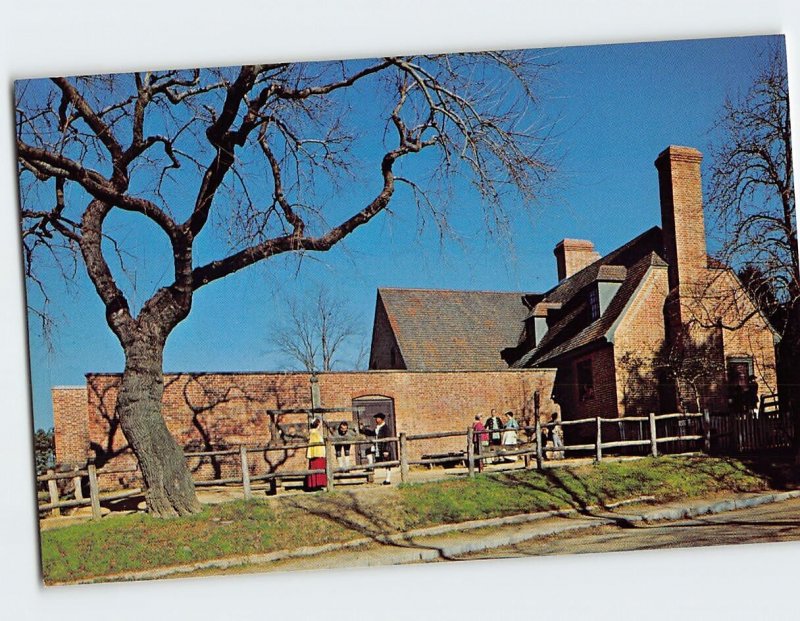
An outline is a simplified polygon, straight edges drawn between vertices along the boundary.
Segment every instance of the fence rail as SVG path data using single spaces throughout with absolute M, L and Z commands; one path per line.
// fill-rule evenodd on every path
M 194 481 L 197 487 L 232 485 L 242 486 L 244 498 L 251 499 L 254 486 L 265 485 L 270 492 L 276 493 L 281 484 L 301 481 L 311 474 L 327 474 L 327 490 L 332 490 L 337 483 L 362 478 L 371 482 L 375 469 L 400 467 L 401 482 L 408 481 L 410 467 L 462 463 L 466 465 L 470 477 L 488 461 L 523 459 L 526 467 L 533 463 L 541 470 L 544 459 L 560 459 L 567 453 L 588 453 L 600 462 L 610 450 L 650 448 L 638 453 L 659 456 L 665 444 L 683 451 L 687 449 L 711 451 L 713 433 L 718 441 L 729 433 L 719 421 L 719 417 L 710 417 L 707 412 L 699 414 L 674 413 L 642 417 L 610 418 L 597 417 L 525 426 L 516 429 L 517 441 L 490 448 L 482 444 L 493 431 L 476 432 L 471 426 L 463 430 L 416 434 L 403 434 L 379 440 L 393 449 L 390 461 L 374 461 L 343 467 L 335 465 L 334 450 L 337 446 L 377 446 L 376 438 L 338 440 L 328 435 L 321 444 L 305 442 L 257 446 L 247 445 L 217 450 L 185 452 L 185 458 L 189 460 L 225 457 L 231 458 L 238 474 Z M 98 476 L 138 472 L 138 468 L 120 468 L 98 469 L 93 462 L 84 467 L 65 472 L 49 471 L 36 479 L 48 483 L 49 501 L 39 505 L 39 510 L 58 513 L 61 508 L 91 506 L 93 519 L 101 516 L 101 502 L 110 502 L 140 494 L 140 489 L 101 495 L 99 491 Z M 261 453 L 266 461 L 268 455 L 274 452 L 286 453 L 319 446 L 325 447 L 326 469 L 280 470 L 267 461 L 270 471 L 262 473 L 251 472 L 251 455 Z M 411 458 L 412 454 L 421 452 L 418 442 L 446 438 L 461 439 L 459 448 L 446 452 L 422 454 L 420 458 Z M 75 499 L 59 498 L 59 480 L 72 480 Z M 563 428 L 573 429 L 578 442 L 571 444 L 563 442 Z M 604 428 L 616 427 L 615 435 L 604 439 Z M 83 498 L 83 480 L 88 478 L 89 498 Z M 588 427 L 588 433 L 577 433 L 578 426 Z M 505 439 L 509 429 L 499 430 Z M 554 443 L 553 436 L 558 435 L 562 441 Z M 632 434 L 625 430 L 635 424 Z M 780 413 L 771 413 L 772 417 L 781 417 Z

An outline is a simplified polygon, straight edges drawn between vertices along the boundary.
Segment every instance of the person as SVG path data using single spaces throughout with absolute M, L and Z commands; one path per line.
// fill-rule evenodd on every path
M 375 437 L 375 461 L 379 463 L 393 461 L 393 446 L 391 441 L 382 440 L 382 438 L 386 438 L 390 437 L 390 430 L 386 424 L 386 418 L 384 414 L 380 412 L 374 415 L 376 426 L 374 431 Z M 383 481 L 383 485 L 389 485 L 391 482 L 391 466 L 386 466 L 385 480 Z
M 514 416 L 513 411 L 509 411 L 505 413 L 508 418 L 504 426 L 504 429 L 502 437 L 502 443 L 504 450 L 508 450 L 512 451 L 516 449 L 518 441 L 518 435 L 519 425 Z M 518 455 L 514 455 L 506 458 L 513 462 L 518 461 Z
M 483 460 L 481 456 L 484 450 L 484 447 L 488 447 L 489 441 L 489 434 L 485 431 L 485 427 L 481 421 L 481 415 L 476 415 L 472 426 L 473 432 L 473 441 L 474 453 L 477 463 L 478 472 L 482 472 L 483 468 Z
M 553 443 L 551 438 L 550 429 L 542 424 L 541 429 L 541 437 L 543 449 L 542 451 L 542 455 L 544 459 L 548 459 L 552 458 L 552 453 Z
M 350 467 L 350 456 L 351 444 L 339 444 L 338 442 L 351 441 L 355 439 L 355 431 L 349 427 L 348 421 L 340 421 L 333 439 L 337 442 L 334 447 L 338 467 L 341 469 Z
M 748 382 L 745 393 L 745 403 L 748 410 L 754 417 L 758 417 L 758 384 L 755 375 L 749 375 Z
M 493 449 L 495 451 L 501 446 L 501 430 L 503 426 L 502 422 L 495 409 L 491 409 L 490 415 L 485 424 L 485 428 L 490 431 L 489 437 L 490 445 Z M 494 462 L 499 461 L 495 457 Z
M 551 419 L 552 426 L 550 435 L 553 446 L 552 459 L 563 459 L 565 454 L 564 448 L 563 430 L 557 413 L 553 413 Z
M 314 418 L 309 425 L 309 442 L 310 446 L 307 447 L 306 455 L 308 460 L 308 470 L 322 470 L 322 472 L 310 474 L 306 475 L 305 486 L 306 491 L 315 491 L 327 487 L 327 477 L 325 472 L 326 466 L 326 454 L 321 426 L 321 420 L 318 418 Z

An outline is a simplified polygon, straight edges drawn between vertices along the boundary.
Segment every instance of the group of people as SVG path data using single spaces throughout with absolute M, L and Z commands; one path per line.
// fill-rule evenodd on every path
M 480 472 L 483 468 L 484 460 L 479 458 L 486 451 L 492 449 L 496 451 L 501 447 L 506 451 L 514 451 L 518 443 L 519 424 L 512 410 L 505 413 L 506 421 L 496 414 L 496 410 L 492 409 L 489 416 L 483 424 L 480 414 L 476 415 L 472 426 L 473 432 L 474 453 L 477 459 L 477 465 Z M 496 462 L 502 459 L 507 459 L 511 461 L 517 461 L 517 454 L 501 458 L 496 457 L 492 460 Z
M 472 426 L 473 432 L 473 446 L 478 470 L 482 471 L 484 464 L 488 459 L 480 457 L 489 450 L 494 453 L 501 452 L 515 452 L 518 446 L 520 425 L 516 419 L 513 411 L 506 411 L 505 416 L 505 421 L 492 409 L 489 417 L 483 423 L 480 414 L 476 415 Z M 564 455 L 563 431 L 558 421 L 558 415 L 554 413 L 549 424 L 542 427 L 542 438 L 545 456 L 554 459 L 562 459 Z M 507 455 L 500 454 L 490 458 L 494 464 L 503 461 L 515 462 L 518 458 L 517 454 Z
M 480 414 L 476 415 L 473 425 L 473 446 L 478 470 L 482 471 L 485 462 L 490 458 L 494 464 L 503 461 L 516 462 L 519 456 L 514 453 L 518 448 L 520 426 L 513 411 L 506 411 L 505 420 L 493 409 L 484 423 Z M 332 435 L 335 456 L 339 470 L 351 467 L 351 442 L 357 442 L 359 433 L 370 437 L 372 441 L 366 449 L 367 468 L 383 463 L 389 464 L 396 460 L 394 443 L 390 440 L 391 434 L 384 414 L 380 412 L 374 415 L 375 428 L 352 429 L 347 421 L 341 421 Z M 306 452 L 309 470 L 316 471 L 306 476 L 305 489 L 309 491 L 324 489 L 327 485 L 326 465 L 327 459 L 321 419 L 315 418 L 309 423 L 309 445 Z M 554 459 L 562 459 L 564 454 L 563 432 L 559 423 L 557 414 L 553 414 L 550 423 L 542 426 L 542 438 L 545 456 Z M 391 484 L 392 467 L 387 464 L 383 485 Z M 496 453 L 492 458 L 481 457 L 488 452 Z
M 305 488 L 308 492 L 323 489 L 327 486 L 327 477 L 326 473 L 327 459 L 322 428 L 322 421 L 318 418 L 314 418 L 309 425 L 309 445 L 306 452 L 309 470 L 317 471 L 306 476 Z M 378 411 L 373 417 L 375 424 L 374 429 L 366 428 L 359 430 L 366 436 L 373 437 L 373 442 L 367 446 L 366 455 L 368 466 L 373 466 L 378 463 L 395 461 L 393 443 L 385 439 L 391 437 L 390 430 L 386 423 L 386 415 Z M 351 428 L 348 421 L 341 421 L 332 436 L 337 464 L 340 469 L 345 469 L 350 467 L 351 442 L 355 442 L 358 437 L 357 430 Z M 391 467 L 385 467 L 384 485 L 391 485 Z

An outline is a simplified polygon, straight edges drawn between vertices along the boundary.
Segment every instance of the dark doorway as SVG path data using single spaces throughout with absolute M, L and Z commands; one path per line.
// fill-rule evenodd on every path
M 727 362 L 728 388 L 728 400 L 731 411 L 738 413 L 745 411 L 746 407 L 745 398 L 748 386 L 749 377 L 752 373 L 752 360 L 749 358 L 729 358 Z
M 362 433 L 366 432 L 367 437 L 371 437 L 370 432 L 374 430 L 375 426 L 374 416 L 379 413 L 383 413 L 386 418 L 386 424 L 392 437 L 396 436 L 396 431 L 394 407 L 393 399 L 387 397 L 375 396 L 370 396 L 353 399 L 352 404 L 354 410 L 353 419 L 357 426 L 358 430 Z M 357 462 L 359 465 L 367 463 L 366 454 L 367 445 L 359 445 L 359 449 L 357 452 Z

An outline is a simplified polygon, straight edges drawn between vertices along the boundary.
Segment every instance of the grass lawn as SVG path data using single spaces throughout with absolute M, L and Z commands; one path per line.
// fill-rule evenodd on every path
M 42 563 L 45 583 L 68 581 L 238 555 L 260 553 L 397 532 L 427 526 L 558 508 L 579 508 L 647 495 L 663 501 L 729 492 L 750 492 L 768 489 L 766 481 L 737 460 L 702 457 L 661 457 L 569 468 L 484 474 L 468 479 L 411 484 L 388 488 L 367 488 L 309 495 L 290 495 L 206 506 L 201 514 L 164 521 L 141 514 L 106 517 L 98 522 L 89 522 L 41 532 Z

